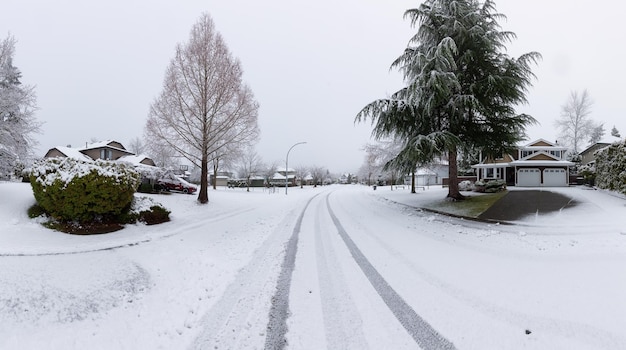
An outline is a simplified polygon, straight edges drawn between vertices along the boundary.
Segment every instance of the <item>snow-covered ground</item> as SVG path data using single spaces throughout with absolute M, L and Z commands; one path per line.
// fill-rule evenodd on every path
M 413 195 L 404 190 L 349 185 L 299 189 L 269 193 L 263 190 L 218 189 L 209 193 L 210 205 L 197 205 L 194 196 L 178 194 L 150 196 L 171 210 L 171 222 L 154 226 L 132 225 L 110 235 L 74 236 L 48 230 L 25 214 L 34 200 L 29 184 L 0 182 L 0 349 L 257 349 L 275 347 L 276 328 L 267 324 L 278 317 L 275 308 L 284 297 L 289 310 L 283 331 L 289 349 L 406 349 L 427 348 L 488 349 L 626 349 L 626 199 L 605 192 L 573 188 L 554 189 L 578 200 L 578 206 L 545 216 L 530 216 L 511 225 L 494 225 L 431 214 L 413 208 L 445 197 L 445 189 L 433 187 Z M 292 252 L 296 258 L 291 266 L 282 262 Z M 297 243 L 295 251 L 287 242 Z

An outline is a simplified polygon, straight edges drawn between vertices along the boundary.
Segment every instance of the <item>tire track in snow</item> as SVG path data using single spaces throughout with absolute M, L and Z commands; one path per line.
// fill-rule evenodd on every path
M 292 275 L 295 265 L 295 259 L 297 251 L 298 237 L 305 212 L 310 204 L 319 194 L 317 194 L 309 199 L 299 216 L 294 227 L 291 237 L 286 245 L 286 250 L 279 277 L 276 286 L 276 290 L 272 300 L 272 304 L 270 309 L 266 335 L 265 349 L 283 349 L 287 343 L 286 339 L 287 327 L 286 321 L 289 314 L 289 295 Z
M 324 325 L 327 339 L 329 344 L 338 349 L 347 349 L 352 348 L 364 350 L 368 348 L 363 331 L 363 322 L 357 309 L 348 287 L 345 283 L 346 279 L 339 267 L 340 263 L 330 241 L 329 232 L 323 232 L 322 225 L 322 210 L 317 210 L 318 216 L 314 221 L 315 241 L 315 255 L 316 259 Z M 319 207 L 324 207 L 324 202 L 320 201 Z
M 332 220 L 336 227 L 339 234 L 350 251 L 354 259 L 368 279 L 385 303 L 403 326 L 421 348 L 426 349 L 440 349 L 451 350 L 456 348 L 454 344 L 441 335 L 429 324 L 416 313 L 386 281 L 367 259 L 349 236 L 332 210 L 329 199 L 327 195 L 326 200 L 327 207 Z
M 211 308 L 204 314 L 199 323 L 203 328 L 188 349 L 231 349 L 258 348 L 258 344 L 263 342 L 262 336 L 266 335 L 266 330 L 262 326 L 266 319 L 269 306 L 266 297 L 272 294 L 272 290 L 275 286 L 274 272 L 278 270 L 277 261 L 283 253 L 282 244 L 289 236 L 289 232 L 283 228 L 291 216 L 287 215 L 276 230 L 272 233 L 254 253 L 252 258 L 239 272 Z
M 565 339 L 573 339 L 589 345 L 593 348 L 626 349 L 626 337 L 579 322 L 544 316 L 538 316 L 504 307 L 476 295 L 468 291 L 447 282 L 417 265 L 379 236 L 370 232 L 366 226 L 360 225 L 364 232 L 372 239 L 376 241 L 377 246 L 387 251 L 389 255 L 405 266 L 421 279 L 427 283 L 441 291 L 441 293 L 450 297 L 473 309 L 479 313 L 498 321 L 520 329 L 531 328 L 538 332 L 557 335 Z M 459 226 L 475 228 L 474 222 L 465 222 L 461 221 Z M 414 208 L 398 202 L 385 201 L 401 207 Z M 369 215 L 382 215 L 378 212 L 373 212 Z M 448 221 L 440 221 L 441 224 L 448 224 Z M 356 210 L 362 210 L 368 208 L 364 206 Z M 351 206 L 351 210 L 355 210 L 355 206 Z M 476 249 L 472 245 L 469 249 Z M 357 205 L 363 202 L 356 202 Z

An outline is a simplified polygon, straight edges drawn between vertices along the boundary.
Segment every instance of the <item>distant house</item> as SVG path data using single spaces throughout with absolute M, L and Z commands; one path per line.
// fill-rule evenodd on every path
M 83 153 L 78 149 L 69 147 L 58 146 L 48 150 L 44 157 L 47 158 L 61 157 L 68 158 L 72 158 L 80 160 L 84 160 L 89 161 L 93 159 Z
M 296 173 L 295 169 L 291 168 L 287 169 L 286 171 L 284 167 L 279 167 L 276 171 L 270 182 L 271 185 L 284 186 L 286 182 L 290 186 L 296 186 Z
M 124 161 L 136 165 L 143 164 L 141 165 L 155 166 L 154 161 L 145 155 L 136 155 L 132 152 L 128 151 L 120 142 L 110 140 L 106 141 L 89 144 L 86 144 L 84 148 L 75 148 L 59 146 L 49 149 L 45 155 L 44 158 L 61 157 L 66 157 L 84 160 L 94 160 L 98 159 L 109 160 L 115 160 Z
M 441 179 L 436 172 L 427 168 L 419 168 L 414 172 L 415 180 L 415 186 L 428 186 L 432 185 L 441 184 Z M 405 175 L 404 180 L 404 185 L 411 185 L 413 179 L 413 175 Z
M 595 156 L 595 152 L 602 149 L 606 148 L 611 145 L 611 143 L 605 142 L 598 142 L 591 145 L 583 151 L 579 153 L 581 165 L 594 165 L 596 157 Z
M 511 185 L 523 187 L 560 186 L 569 186 L 569 168 L 575 164 L 565 159 L 567 148 L 545 140 L 540 139 L 519 147 L 511 154 L 507 154 L 495 159 L 488 157 L 480 160 L 481 163 L 471 166 L 477 170 L 477 180 L 494 179 L 501 179 L 506 181 L 507 185 Z
M 230 177 L 226 175 L 222 175 L 218 174 L 215 178 L 213 174 L 209 174 L 209 184 L 211 185 L 215 184 L 215 186 L 228 186 L 228 182 L 230 178 Z
M 135 165 L 139 165 L 156 166 L 155 162 L 150 158 L 145 155 L 140 154 L 142 155 L 129 155 L 123 156 L 117 159 L 118 161 L 125 162 Z

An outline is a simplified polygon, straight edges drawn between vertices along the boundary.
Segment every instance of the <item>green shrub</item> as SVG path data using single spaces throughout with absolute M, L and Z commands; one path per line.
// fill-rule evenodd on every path
M 497 180 L 493 180 L 489 181 L 485 184 L 485 192 L 488 193 L 493 193 L 498 192 L 504 190 L 506 186 L 506 182 L 504 180 L 498 179 Z
M 149 183 L 141 183 L 138 189 L 138 192 L 143 193 L 152 193 L 156 192 L 154 189 L 153 185 Z
M 151 207 L 150 206 L 150 210 L 146 210 L 139 212 L 139 221 L 146 223 L 148 225 L 152 225 L 170 221 L 169 216 L 171 212 L 161 206 L 156 205 Z
M 596 172 L 595 185 L 601 188 L 626 194 L 626 140 L 614 143 L 605 149 L 597 152 L 596 155 Z
M 119 163 L 97 160 L 92 162 L 68 158 L 48 158 L 35 163 L 31 169 L 30 178 L 35 198 L 40 206 L 52 217 L 59 220 L 84 222 L 97 221 L 119 215 L 129 208 L 136 188 L 139 184 L 139 174 L 130 167 Z
M 46 215 L 46 211 L 40 206 L 41 205 L 35 204 L 28 209 L 27 213 L 29 218 L 33 219 L 41 216 Z
M 169 214 L 171 213 L 159 203 L 148 197 L 140 196 L 135 196 L 134 200 L 133 200 L 129 211 L 127 215 L 130 219 L 125 223 L 134 223 L 138 221 L 151 225 L 170 221 Z

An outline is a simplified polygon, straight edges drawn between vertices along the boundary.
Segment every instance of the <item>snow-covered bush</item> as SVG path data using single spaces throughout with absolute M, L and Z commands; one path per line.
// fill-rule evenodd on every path
M 497 192 L 502 191 L 506 188 L 506 183 L 504 180 L 498 179 L 497 180 L 493 180 L 489 181 L 485 184 L 485 192 L 489 193 L 493 193 Z
M 172 213 L 159 203 L 148 197 L 139 197 L 135 196 L 132 202 L 127 221 L 129 223 L 134 223 L 139 221 L 149 225 L 157 224 L 170 221 L 169 214 Z
M 618 192 L 626 195 L 626 140 L 614 143 L 605 149 L 596 153 L 596 174 L 595 185 L 600 188 Z
M 591 166 L 585 165 L 580 167 L 578 174 L 579 176 L 583 177 L 584 184 L 593 186 L 595 183 L 596 171 L 594 166 Z
M 474 191 L 477 192 L 485 192 L 486 186 L 484 181 L 479 180 L 474 183 Z
M 464 180 L 459 183 L 459 190 L 462 191 L 471 191 L 473 190 L 473 186 L 472 182 L 468 180 Z
M 69 158 L 48 158 L 37 162 L 31 167 L 30 178 L 35 198 L 40 206 L 52 217 L 64 221 L 71 221 L 86 222 L 102 220 L 113 217 L 122 213 L 129 208 L 135 191 L 139 184 L 140 178 L 138 173 L 127 165 L 103 160 L 86 161 Z
M 504 190 L 506 187 L 506 181 L 499 179 L 491 180 L 485 182 L 479 180 L 474 183 L 474 191 L 477 192 L 495 193 Z

